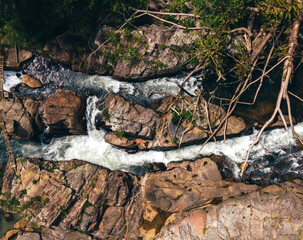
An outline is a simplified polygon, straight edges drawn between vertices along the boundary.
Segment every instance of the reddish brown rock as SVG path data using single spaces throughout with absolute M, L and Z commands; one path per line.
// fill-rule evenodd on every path
M 247 185 L 240 183 L 233 183 L 221 180 L 221 176 L 216 164 L 209 159 L 205 158 L 193 162 L 189 161 L 170 163 L 167 168 L 167 171 L 147 174 L 145 176 L 145 201 L 150 202 L 150 204 L 167 212 L 174 212 L 188 210 L 205 204 L 215 198 L 224 198 L 239 195 L 257 190 L 257 185 Z
M 15 48 L 8 48 L 4 47 L 4 53 L 5 59 L 4 66 L 8 68 L 12 68 L 14 69 L 18 68 L 23 68 L 26 66 L 26 62 L 30 60 L 33 56 L 33 53 L 29 51 L 25 50 L 19 50 Z
M 26 85 L 31 88 L 40 88 L 42 87 L 42 83 L 38 80 L 26 74 L 24 74 L 22 78 L 22 83 Z
M 188 212 L 180 212 L 171 216 L 167 221 L 165 227 L 163 227 L 160 233 L 156 238 L 158 240 L 167 240 L 186 239 L 193 240 L 199 239 L 203 240 L 224 239 L 247 239 L 251 240 L 272 239 L 299 239 L 303 236 L 302 232 L 303 206 L 302 196 L 303 186 L 289 182 L 277 189 L 276 187 L 260 192 L 254 192 L 247 195 L 238 197 L 224 201 L 218 205 L 209 207 L 205 209 L 192 210 Z
M 105 141 L 114 145 L 128 148 L 153 149 L 165 149 L 176 148 L 181 145 L 185 145 L 200 142 L 210 136 L 215 128 L 219 126 L 226 114 L 223 108 L 210 103 L 206 105 L 206 101 L 200 98 L 196 108 L 197 99 L 193 97 L 181 97 L 177 100 L 172 97 L 165 98 L 157 109 L 158 113 L 148 108 L 131 103 L 114 93 L 109 93 L 105 101 L 105 105 L 102 118 L 105 126 L 115 132 L 117 135 L 110 133 L 105 136 Z M 230 116 L 225 133 L 229 136 L 237 134 L 244 130 L 246 126 L 244 121 L 240 117 Z M 215 136 L 221 137 L 225 134 L 221 128 Z
M 84 132 L 85 128 L 85 123 L 84 119 L 85 113 L 85 105 L 77 95 L 76 97 L 76 93 L 70 90 L 57 90 L 55 94 L 45 100 L 39 110 L 42 118 L 45 125 L 49 127 L 48 132 L 54 134 L 62 134 L 66 133 L 73 134 L 79 134 Z
M 0 118 L 4 121 L 7 131 L 11 138 L 20 140 L 20 139 L 24 140 L 28 140 L 33 138 L 34 134 L 40 130 L 41 124 L 38 115 L 38 108 L 39 102 L 26 97 L 22 98 L 19 97 L 14 94 L 6 94 L 7 96 L 0 101 Z

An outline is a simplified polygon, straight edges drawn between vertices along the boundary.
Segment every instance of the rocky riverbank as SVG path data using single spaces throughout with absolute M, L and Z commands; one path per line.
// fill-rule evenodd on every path
M 296 239 L 302 234 L 303 200 L 303 186 L 302 181 L 297 180 L 285 183 L 280 186 L 275 185 L 260 189 L 255 185 L 248 185 L 223 179 L 217 166 L 210 158 L 170 163 L 166 169 L 158 170 L 157 164 L 150 168 L 152 171 L 141 177 L 120 171 L 111 171 L 102 167 L 77 160 L 58 162 L 19 158 L 14 161 L 8 162 L 4 170 L 1 200 L 2 207 L 10 211 L 17 212 L 24 216 L 25 220 L 18 225 L 17 229 L 7 233 L 7 236 L 16 236 L 18 240 L 30 237 L 37 239 L 168 239 L 230 239 L 237 238 L 258 239 Z

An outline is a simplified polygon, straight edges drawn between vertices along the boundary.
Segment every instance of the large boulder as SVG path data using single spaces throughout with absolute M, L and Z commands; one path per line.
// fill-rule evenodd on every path
M 41 125 L 38 114 L 38 110 L 39 102 L 30 98 L 25 97 L 21 98 L 14 94 L 10 94 L 5 91 L 5 96 L 0 102 L 0 117 L 3 121 L 5 125 L 7 131 L 10 137 L 14 139 L 21 140 L 28 140 L 32 138 L 35 133 L 39 132 Z
M 4 66 L 7 68 L 19 69 L 25 67 L 27 62 L 31 60 L 33 57 L 33 53 L 29 51 L 25 50 L 19 50 L 15 48 L 8 48 L 4 47 L 4 53 L 5 59 Z
M 61 89 L 56 91 L 56 93 L 45 100 L 39 108 L 39 112 L 42 118 L 44 123 L 47 127 L 48 133 L 53 134 L 79 134 L 85 132 L 85 103 L 81 98 L 77 96 L 75 92 L 70 90 L 63 90 Z
M 26 74 L 24 74 L 22 78 L 22 83 L 26 85 L 31 88 L 40 88 L 42 87 L 42 83 L 39 80 L 32 77 Z
M 171 97 L 165 98 L 159 106 L 156 111 L 127 101 L 117 94 L 111 93 L 106 98 L 101 118 L 102 118 L 103 126 L 113 132 L 105 135 L 105 139 L 107 142 L 117 146 L 128 148 L 153 149 L 166 149 L 175 148 L 181 145 L 186 145 L 198 142 L 205 139 L 211 135 L 213 131 L 223 120 L 226 115 L 225 110 L 221 107 L 207 102 L 202 98 L 197 99 L 193 97 L 181 97 L 178 99 Z M 231 116 L 228 121 L 225 133 L 228 136 L 236 135 L 244 130 L 246 126 L 245 122 L 240 118 L 235 116 Z M 216 135 L 216 137 L 222 137 L 224 134 L 224 128 L 221 128 Z M 99 106 L 101 109 L 103 106 Z

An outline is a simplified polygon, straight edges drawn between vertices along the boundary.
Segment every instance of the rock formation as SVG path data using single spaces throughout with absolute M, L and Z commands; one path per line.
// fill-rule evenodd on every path
M 137 239 L 141 237 L 148 239 L 147 235 L 157 234 L 168 216 L 174 213 L 183 212 L 203 206 L 217 198 L 222 198 L 226 199 L 256 190 L 258 186 L 239 183 L 233 183 L 222 179 L 217 166 L 208 158 L 197 160 L 193 162 L 189 161 L 169 164 L 167 171 L 152 172 L 140 177 L 120 171 L 111 171 L 102 167 L 78 160 L 64 161 L 58 162 L 19 158 L 18 160 L 8 162 L 4 173 L 2 189 L 1 206 L 11 211 L 18 211 L 30 221 L 35 222 L 47 228 L 51 227 L 54 230 L 47 230 L 49 235 L 53 231 L 63 232 L 61 236 L 78 229 L 97 239 Z M 162 218 L 161 225 L 154 224 Z
M 186 144 L 195 143 L 206 138 L 212 133 L 212 129 L 219 125 L 225 115 L 224 109 L 216 105 L 209 103 L 207 106 L 201 103 L 204 99 L 199 100 L 199 104 L 195 105 L 197 98 L 191 97 L 182 97 L 178 99 L 171 97 L 165 98 L 160 105 L 155 111 L 149 108 L 146 108 L 137 104 L 133 104 L 125 100 L 117 94 L 110 93 L 105 100 L 105 105 L 102 114 L 102 119 L 105 127 L 113 131 L 105 136 L 106 141 L 114 145 L 128 148 L 153 149 L 164 149 L 175 148 L 182 144 Z M 242 119 L 234 116 L 231 116 L 228 122 L 226 133 L 228 135 L 234 135 L 239 133 L 245 129 L 246 125 Z M 223 129 L 218 132 L 217 137 L 223 136 L 224 131 Z
M 44 128 L 47 128 L 49 134 L 77 134 L 84 133 L 86 129 L 85 126 L 85 100 L 77 96 L 75 92 L 68 90 L 58 90 L 54 95 L 47 98 L 42 102 L 26 97 L 20 97 L 15 94 L 5 92 L 5 97 L 0 102 L 0 117 L 4 121 L 7 131 L 11 138 L 19 140 L 29 140 L 33 138 L 44 131 Z
M 69 65 L 73 70 L 102 75 L 107 74 L 113 75 L 115 78 L 129 80 L 141 80 L 157 76 L 170 74 L 178 72 L 182 68 L 187 68 L 189 69 L 193 67 L 190 63 L 190 47 L 197 37 L 196 33 L 190 32 L 186 33 L 181 29 L 174 29 L 166 30 L 162 27 L 153 24 L 150 26 L 141 26 L 131 32 L 122 30 L 121 35 L 117 35 L 119 44 L 110 42 L 105 45 L 110 47 L 100 48 L 95 54 L 91 55 L 91 51 L 87 46 L 87 42 L 78 34 L 67 32 L 57 37 L 45 45 L 44 50 L 52 59 Z M 98 33 L 94 43 L 99 48 L 113 31 L 112 27 L 102 26 Z M 77 42 L 77 46 L 72 45 Z

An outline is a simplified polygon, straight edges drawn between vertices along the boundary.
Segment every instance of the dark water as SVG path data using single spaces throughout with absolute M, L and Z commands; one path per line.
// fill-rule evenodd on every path
M 11 214 L 11 217 L 8 219 L 7 220 L 1 212 L 0 214 L 0 237 L 1 237 L 6 234 L 7 231 L 14 229 L 14 224 L 20 220 L 21 218 L 21 217 L 15 214 Z

